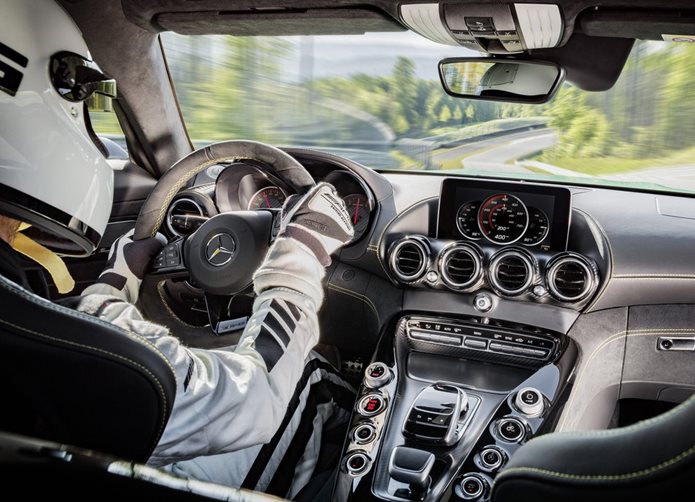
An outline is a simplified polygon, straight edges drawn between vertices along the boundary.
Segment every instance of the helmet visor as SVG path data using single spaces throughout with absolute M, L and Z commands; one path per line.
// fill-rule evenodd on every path
M 54 54 L 51 58 L 49 69 L 51 82 L 62 98 L 70 102 L 82 102 L 86 100 L 90 111 L 111 111 L 111 100 L 117 96 L 116 81 L 104 75 L 94 62 L 74 53 L 64 51 Z

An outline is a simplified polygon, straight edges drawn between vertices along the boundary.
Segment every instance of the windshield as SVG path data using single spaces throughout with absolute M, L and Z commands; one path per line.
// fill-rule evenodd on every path
M 617 84 L 610 91 L 590 94 L 566 82 L 552 101 L 544 106 L 497 103 L 452 98 L 443 91 L 437 73 L 437 62 L 444 57 L 478 55 L 472 51 L 436 44 L 410 32 L 338 36 L 272 37 L 184 36 L 166 33 L 162 37 L 183 116 L 195 146 L 226 139 L 252 139 L 277 145 L 313 147 L 347 157 L 373 168 L 385 170 L 438 170 L 475 176 L 506 176 L 521 179 L 543 179 L 695 192 L 695 90 L 690 77 L 695 73 L 695 46 L 662 42 L 637 42 Z

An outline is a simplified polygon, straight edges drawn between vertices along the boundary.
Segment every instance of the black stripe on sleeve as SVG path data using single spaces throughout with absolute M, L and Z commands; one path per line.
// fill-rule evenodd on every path
M 270 311 L 264 318 L 263 325 L 273 331 L 286 347 L 289 343 L 290 337 L 286 330 L 274 315 Z
M 268 373 L 270 372 L 284 353 L 284 349 L 273 335 L 268 330 L 265 326 L 261 326 L 260 334 L 255 338 L 255 349 L 262 357 L 266 365 Z
M 292 333 L 296 325 L 295 321 L 287 310 L 276 300 L 272 300 L 269 308 L 279 317 L 280 317 L 285 324 Z
M 28 63 L 28 58 L 11 48 L 1 42 L 0 43 L 0 54 L 6 57 L 20 66 L 27 68 Z
M 290 302 L 286 301 L 285 303 L 292 314 L 296 321 L 299 321 L 301 317 L 301 312 L 299 308 L 297 306 Z

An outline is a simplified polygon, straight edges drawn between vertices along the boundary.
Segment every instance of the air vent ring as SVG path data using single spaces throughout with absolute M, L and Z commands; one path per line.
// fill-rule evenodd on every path
M 173 201 L 167 211 L 165 220 L 167 228 L 172 235 L 179 237 L 183 237 L 183 235 L 172 226 L 172 216 L 176 215 L 176 210 L 180 208 L 183 209 L 186 214 L 195 214 L 198 216 L 205 217 L 205 211 L 201 205 L 191 198 L 185 197 L 181 197 Z
M 450 245 L 444 249 L 440 255 L 438 266 L 442 281 L 450 288 L 458 291 L 474 289 L 479 284 L 483 274 L 483 261 L 482 256 L 476 247 L 469 244 L 456 242 Z
M 411 237 L 405 237 L 394 244 L 391 249 L 389 255 L 389 265 L 391 270 L 400 281 L 406 283 L 411 283 L 420 279 L 426 270 L 428 265 L 430 252 L 428 246 L 419 239 Z
M 596 266 L 586 258 L 580 255 L 572 253 L 568 253 L 559 256 L 550 263 L 546 272 L 546 280 L 548 288 L 552 296 L 556 299 L 563 302 L 578 302 L 585 299 L 596 291 L 598 283 L 598 275 Z
M 535 281 L 538 274 L 538 266 L 536 260 L 530 255 L 523 250 L 511 249 L 506 249 L 498 252 L 490 261 L 488 272 L 488 279 L 493 288 L 499 293 L 506 296 L 517 296 L 528 290 Z

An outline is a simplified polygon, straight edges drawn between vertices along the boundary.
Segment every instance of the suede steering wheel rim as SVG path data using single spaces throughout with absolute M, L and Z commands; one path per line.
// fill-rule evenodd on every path
M 177 193 L 183 188 L 198 174 L 214 164 L 225 162 L 252 160 L 263 163 L 281 180 L 293 188 L 299 195 L 306 192 L 316 184 L 302 164 L 283 151 L 273 146 L 259 142 L 243 140 L 232 140 L 212 144 L 188 154 L 172 166 L 159 180 L 143 205 L 135 223 L 134 241 L 155 236 L 163 224 L 168 207 Z

